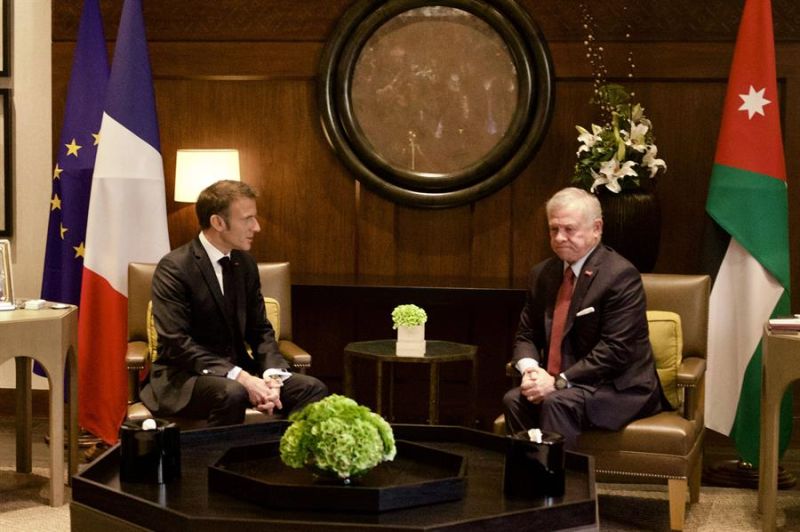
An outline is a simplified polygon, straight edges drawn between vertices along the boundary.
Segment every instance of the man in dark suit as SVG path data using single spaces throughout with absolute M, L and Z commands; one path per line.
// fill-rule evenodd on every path
M 531 272 L 528 292 L 517 330 L 512 361 L 522 375 L 521 386 L 507 392 L 504 401 L 507 432 L 511 434 L 535 428 L 564 435 L 566 448 L 574 449 L 581 430 L 591 427 L 618 430 L 633 419 L 653 415 L 662 409 L 664 401 L 649 341 L 645 296 L 640 274 L 632 264 L 611 249 L 601 244 L 602 216 L 600 204 L 595 196 L 581 189 L 567 188 L 555 194 L 546 205 L 551 247 L 557 256 L 536 265 Z
M 286 413 L 327 396 L 327 387 L 317 379 L 306 375 L 288 372 L 288 363 L 279 353 L 272 326 L 266 318 L 256 261 L 246 251 L 250 249 L 255 233 L 259 231 L 254 191 L 246 184 L 235 181 L 220 181 L 201 191 L 195 208 L 202 232 L 195 239 L 169 253 L 161 259 L 154 274 L 152 286 L 153 317 L 158 335 L 158 358 L 152 365 L 149 382 L 142 391 L 142 401 L 155 415 L 176 415 L 207 419 L 210 426 L 237 424 L 243 422 L 246 408 L 253 407 L 265 413 Z M 245 351 L 245 343 L 251 347 L 252 357 Z

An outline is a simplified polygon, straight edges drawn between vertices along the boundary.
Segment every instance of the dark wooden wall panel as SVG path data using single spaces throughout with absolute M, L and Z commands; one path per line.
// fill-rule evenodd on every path
M 356 182 L 354 186 L 357 205 L 357 225 L 355 229 L 357 234 L 357 268 L 356 273 L 361 277 L 393 279 L 397 273 L 397 267 L 395 243 L 396 209 L 394 204 L 370 191 Z
M 242 81 L 254 79 L 294 79 L 298 78 L 311 79 L 316 73 L 319 54 L 322 47 L 321 43 L 315 42 L 288 43 L 284 42 L 249 42 L 245 43 L 217 42 L 149 42 L 149 48 L 154 79 L 179 78 L 210 79 L 221 78 Z
M 313 85 L 308 80 L 264 81 L 218 81 L 165 79 L 156 81 L 157 103 L 162 134 L 162 147 L 175 147 L 163 150 L 167 180 L 168 207 L 171 237 L 173 247 L 191 238 L 198 229 L 192 209 L 172 201 L 176 148 L 235 147 L 239 149 L 242 179 L 260 190 L 259 209 L 262 231 L 257 235 L 253 253 L 261 260 L 293 260 L 296 273 L 320 272 L 353 274 L 355 260 L 353 228 L 355 221 L 355 204 L 351 193 L 352 180 L 340 171 L 334 157 L 325 148 L 313 117 L 314 99 Z
M 472 237 L 470 253 L 471 258 L 470 279 L 470 286 L 484 286 L 500 279 L 510 282 L 511 278 L 513 252 L 511 236 L 511 230 L 513 218 L 511 188 L 506 187 L 482 201 L 474 204 L 471 219 L 471 233 Z
M 175 149 L 182 147 L 236 146 L 242 151 L 243 178 L 263 191 L 260 205 L 265 224 L 253 251 L 259 258 L 292 260 L 296 273 L 332 276 L 383 277 L 402 285 L 409 277 L 429 286 L 448 282 L 497 283 L 522 287 L 530 265 L 549 254 L 542 202 L 570 179 L 577 145 L 574 124 L 586 125 L 599 117 L 590 103 L 591 73 L 572 4 L 523 1 L 549 37 L 557 76 L 556 103 L 552 124 L 537 156 L 510 186 L 470 206 L 434 211 L 398 207 L 358 185 L 328 148 L 319 128 L 315 96 L 316 68 L 325 37 L 349 2 L 260 2 L 257 7 L 245 1 L 224 0 L 219 7 L 208 2 L 193 2 L 190 18 L 184 2 L 146 3 L 145 13 L 159 110 L 168 194 L 172 193 Z M 626 3 L 612 0 L 594 14 L 600 25 L 610 79 L 628 82 L 654 122 L 660 151 L 670 167 L 658 186 L 664 218 L 661 253 L 655 270 L 688 273 L 700 271 L 696 250 L 705 222 L 704 203 L 739 10 L 733 2 L 698 8 L 682 1 L 671 7 L 648 5 L 662 13 L 647 33 L 634 33 L 627 41 L 617 20 Z M 774 2 L 787 154 L 799 148 L 800 113 L 790 101 L 800 80 L 799 45 L 791 40 L 798 19 L 789 2 Z M 54 4 L 54 131 L 58 133 L 74 35 L 70 30 L 79 12 L 79 2 L 72 0 Z M 191 208 L 168 201 L 172 244 L 190 239 L 196 230 Z M 787 156 L 792 222 L 798 222 L 796 182 L 800 163 Z M 109 37 L 116 31 L 118 3 L 102 3 Z M 634 79 L 628 80 L 627 52 L 632 52 L 636 67 Z M 793 278 L 800 278 L 800 258 L 792 248 Z M 697 17 L 689 22 L 676 14 L 692 12 Z M 687 25 L 697 31 L 688 37 Z M 629 6 L 634 11 L 647 7 Z
M 452 279 L 468 279 L 470 274 L 471 210 L 469 206 L 448 209 L 447 216 L 442 216 L 442 211 L 398 207 L 395 238 L 398 274 L 403 277 L 408 277 L 421 280 L 433 278 L 445 280 Z M 370 250 L 361 250 L 368 254 Z

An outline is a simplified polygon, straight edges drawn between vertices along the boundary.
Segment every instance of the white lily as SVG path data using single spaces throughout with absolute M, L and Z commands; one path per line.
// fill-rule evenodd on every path
M 593 180 L 593 182 L 589 192 L 595 193 L 597 188 L 604 185 L 611 191 L 616 193 L 620 192 L 621 188 L 617 180 L 610 180 L 606 175 L 600 174 L 591 169 L 590 170 Z
M 637 164 L 633 161 L 626 161 L 622 164 L 614 158 L 601 164 L 599 173 L 591 172 L 594 179 L 591 191 L 593 192 L 600 185 L 604 185 L 613 192 L 619 193 L 621 190 L 620 180 L 627 176 L 631 176 L 635 177 L 637 174 L 633 167 Z
M 656 158 L 657 153 L 657 149 L 656 145 L 648 145 L 646 149 L 645 154 L 642 160 L 642 165 L 650 169 L 650 178 L 653 178 L 660 168 L 663 168 L 666 172 L 667 166 L 664 160 Z
M 589 151 L 596 143 L 600 141 L 600 137 L 599 135 L 602 131 L 602 127 L 592 124 L 592 131 L 591 133 L 581 126 L 576 126 L 576 128 L 580 134 L 577 140 L 582 143 L 577 152 L 576 155 L 580 155 L 580 153 Z
M 646 144 L 645 137 L 649 129 L 649 127 L 643 123 L 638 123 L 632 126 L 630 134 L 623 131 L 622 133 L 625 138 L 625 144 L 631 147 L 638 152 L 644 152 L 646 149 Z

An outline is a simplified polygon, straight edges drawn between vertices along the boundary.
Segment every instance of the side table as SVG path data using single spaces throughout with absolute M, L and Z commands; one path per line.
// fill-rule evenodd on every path
M 778 475 L 779 426 L 781 401 L 789 386 L 794 381 L 800 379 L 800 334 L 792 333 L 772 333 L 765 325 L 762 340 L 761 420 L 760 435 L 759 483 L 758 508 L 762 515 L 762 531 L 772 531 L 776 530 L 776 506 Z
M 69 471 L 70 477 L 77 472 L 78 458 L 77 431 L 77 308 L 72 306 L 66 309 L 18 310 L 0 312 L 0 364 L 14 357 L 16 366 L 16 463 L 18 472 L 30 473 L 32 469 L 32 451 L 31 360 L 35 358 L 46 371 L 50 389 L 49 427 L 50 479 L 49 497 L 51 506 L 62 506 L 64 501 L 64 377 L 69 364 Z
M 470 394 L 467 425 L 472 426 L 474 422 L 477 387 L 477 365 L 476 360 L 477 346 L 446 341 L 426 340 L 426 351 L 423 357 L 399 357 L 395 355 L 396 340 L 375 340 L 369 341 L 352 342 L 346 345 L 344 351 L 344 394 L 349 397 L 353 397 L 353 359 L 358 358 L 373 361 L 376 366 L 376 412 L 383 417 L 383 364 L 389 364 L 389 418 L 393 417 L 394 382 L 392 368 L 392 364 L 429 364 L 429 406 L 428 423 L 435 426 L 439 421 L 439 387 L 440 365 L 445 363 L 467 361 L 471 364 Z

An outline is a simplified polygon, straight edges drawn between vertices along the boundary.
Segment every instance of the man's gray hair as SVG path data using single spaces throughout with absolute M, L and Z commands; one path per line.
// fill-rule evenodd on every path
M 590 223 L 597 219 L 602 219 L 602 211 L 600 203 L 597 197 L 593 194 L 585 190 L 574 187 L 568 187 L 558 191 L 546 202 L 546 212 L 549 219 L 553 211 L 569 207 L 574 207 L 581 211 L 585 222 Z

